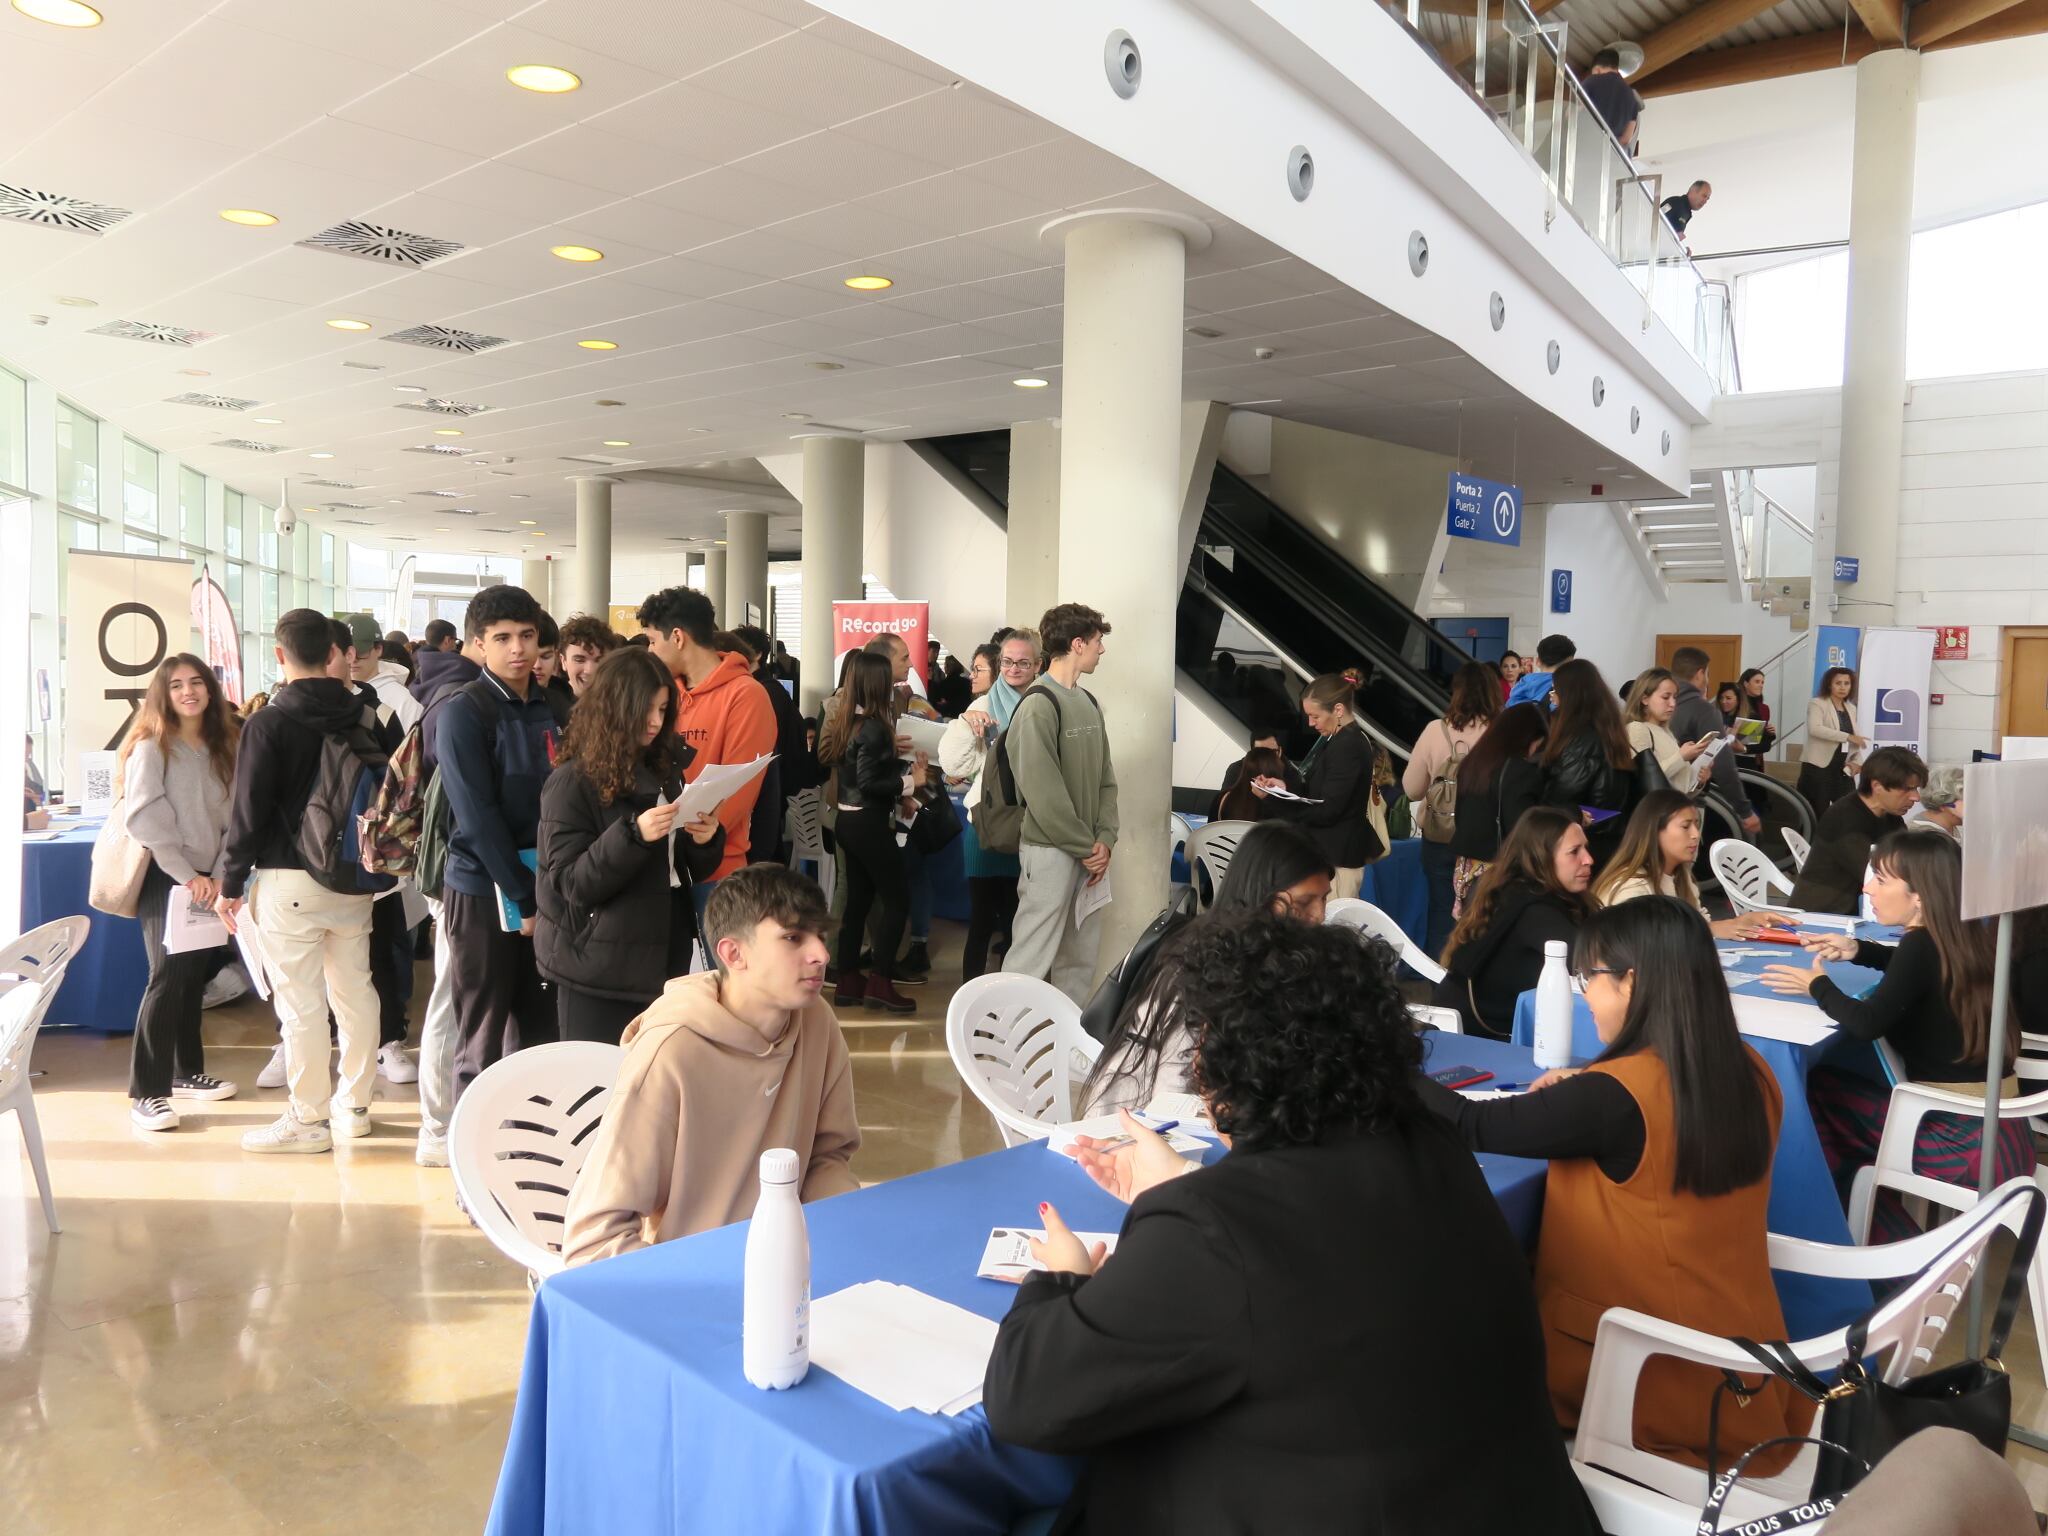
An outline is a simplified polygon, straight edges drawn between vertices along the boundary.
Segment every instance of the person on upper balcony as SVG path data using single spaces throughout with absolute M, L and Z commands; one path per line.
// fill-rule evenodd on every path
M 1661 206 L 1665 218 L 1683 245 L 1692 216 L 1705 207 L 1711 196 L 1712 189 L 1710 183 L 1704 180 L 1695 180 L 1685 192 L 1665 199 Z M 1689 245 L 1685 248 L 1690 255 Z
M 1619 52 L 1608 47 L 1595 54 L 1589 73 L 1580 80 L 1581 88 L 1621 147 L 1632 153 L 1637 139 L 1642 101 L 1621 72 Z

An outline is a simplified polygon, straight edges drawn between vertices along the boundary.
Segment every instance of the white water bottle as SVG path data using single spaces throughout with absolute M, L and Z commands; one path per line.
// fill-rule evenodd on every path
M 743 1317 L 743 1371 L 749 1383 L 761 1389 L 783 1390 L 804 1379 L 809 1365 L 810 1258 L 807 1231 L 798 1192 L 800 1165 L 796 1151 L 780 1147 L 763 1152 L 759 1162 L 760 1188 L 745 1247 Z
M 1545 942 L 1545 962 L 1536 987 L 1534 1042 L 1534 1061 L 1540 1069 L 1562 1068 L 1570 1065 L 1572 1050 L 1573 996 L 1567 968 L 1567 945 L 1562 941 L 1553 940 Z

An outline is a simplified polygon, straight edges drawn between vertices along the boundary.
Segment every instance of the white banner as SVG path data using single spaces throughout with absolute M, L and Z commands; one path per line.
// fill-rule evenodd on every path
M 1935 631 L 1915 628 L 1868 628 L 1863 633 L 1856 713 L 1860 732 L 1868 737 L 1873 747 L 1901 746 L 1925 759 Z
M 68 591 L 66 596 L 65 729 L 67 799 L 83 799 L 86 785 L 81 755 L 117 749 L 157 667 L 170 655 L 188 650 L 190 641 L 192 569 L 190 560 L 72 550 L 68 558 Z

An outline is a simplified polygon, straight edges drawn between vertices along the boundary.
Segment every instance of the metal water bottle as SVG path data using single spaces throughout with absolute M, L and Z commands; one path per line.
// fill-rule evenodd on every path
M 760 1190 L 745 1247 L 743 1309 L 743 1371 L 749 1383 L 763 1389 L 783 1390 L 804 1379 L 809 1365 L 810 1258 L 806 1226 L 798 1192 L 800 1161 L 795 1150 L 783 1148 L 764 1151 L 759 1160 Z
M 1573 997 L 1567 966 L 1567 944 L 1554 939 L 1545 943 L 1545 960 L 1536 988 L 1534 1041 L 1534 1061 L 1541 1070 L 1569 1066 L 1572 1053 Z

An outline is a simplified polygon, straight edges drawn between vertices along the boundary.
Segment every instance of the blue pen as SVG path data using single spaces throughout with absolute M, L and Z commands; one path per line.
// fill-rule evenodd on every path
M 1525 1090 L 1528 1085 L 1515 1082 L 1498 1082 L 1493 1085 L 1495 1091 L 1502 1092 L 1517 1092 Z
M 1133 1115 L 1138 1123 L 1156 1134 L 1163 1136 L 1178 1127 L 1180 1123 L 1177 1119 L 1155 1123 L 1139 1116 Z

